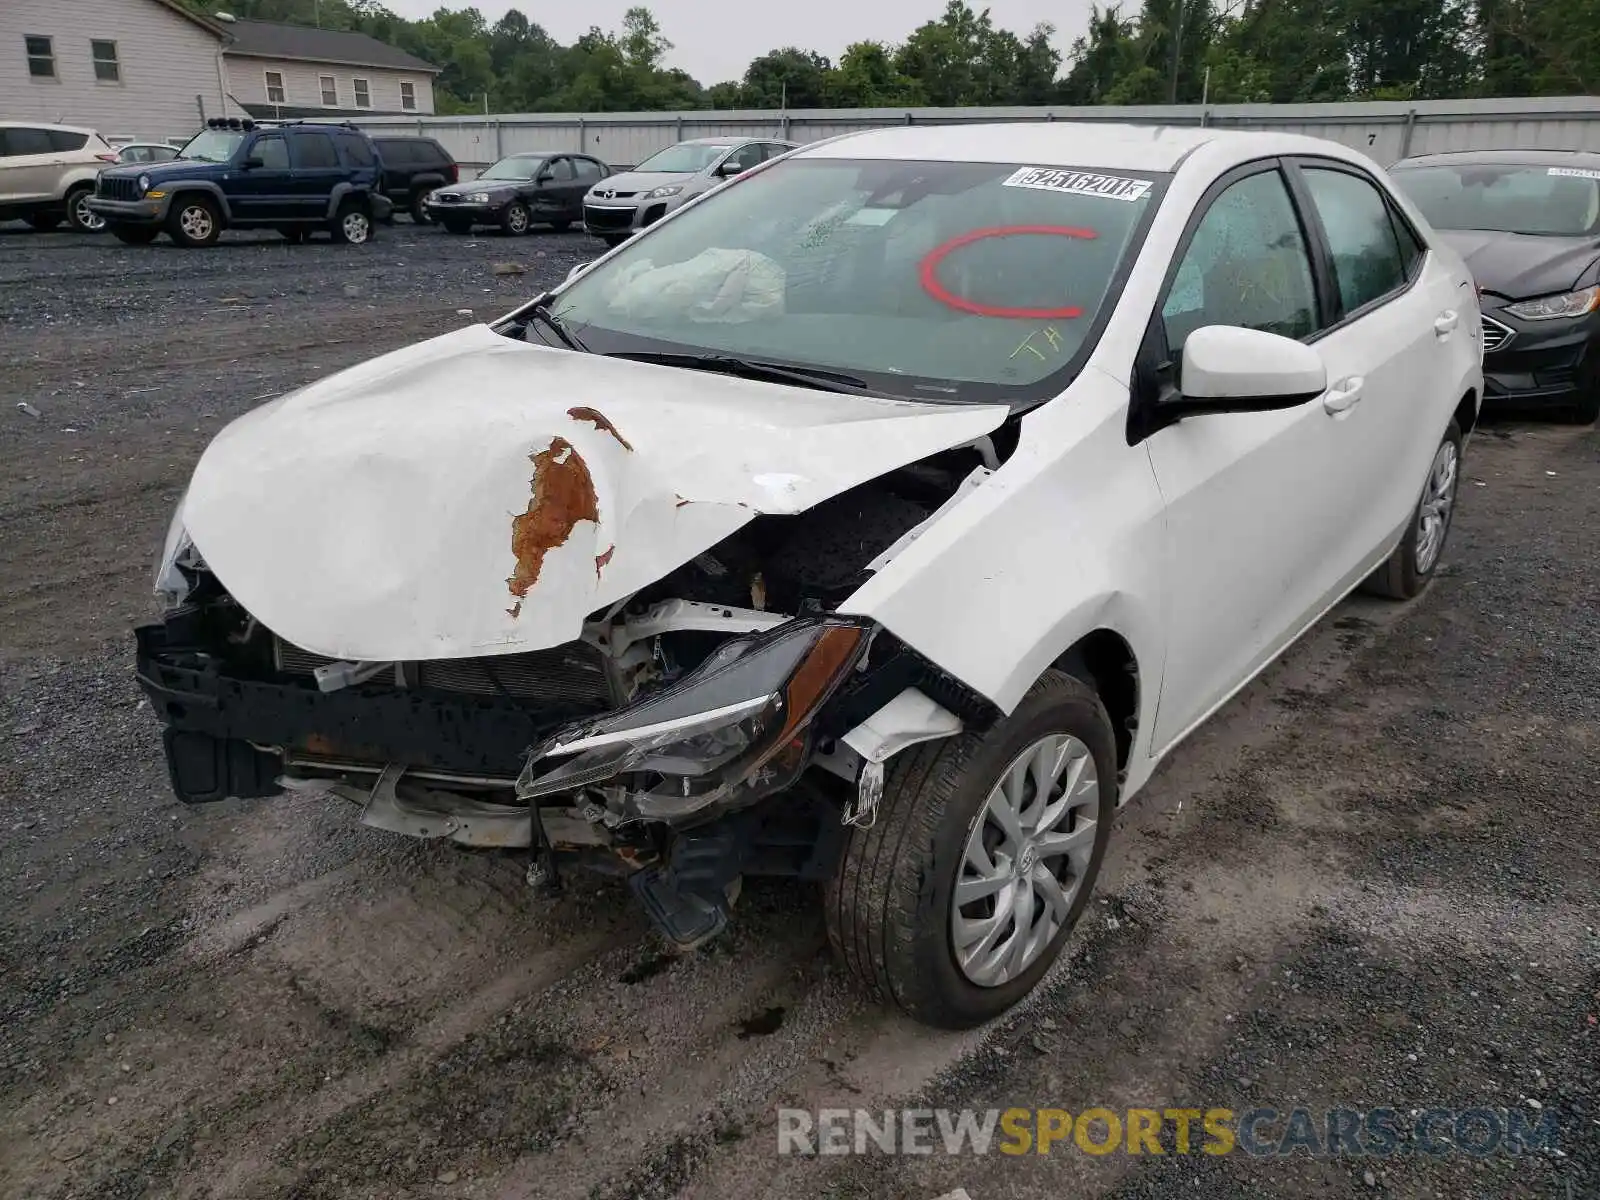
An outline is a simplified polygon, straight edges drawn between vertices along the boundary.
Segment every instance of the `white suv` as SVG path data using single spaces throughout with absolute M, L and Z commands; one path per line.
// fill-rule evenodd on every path
M 64 219 L 75 232 L 96 232 L 104 227 L 104 219 L 88 210 L 85 202 L 93 194 L 99 170 L 117 161 L 117 152 L 97 132 L 88 129 L 55 125 L 29 125 L 0 122 L 0 221 L 26 219 L 37 231 L 51 230 Z

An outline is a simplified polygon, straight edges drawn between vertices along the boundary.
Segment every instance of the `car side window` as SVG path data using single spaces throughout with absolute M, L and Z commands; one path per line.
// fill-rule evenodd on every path
M 376 161 L 372 144 L 357 134 L 345 134 L 338 139 L 343 150 L 345 159 L 348 165 L 358 168 L 374 167 Z
M 1306 185 L 1326 233 L 1343 309 L 1348 313 L 1372 303 L 1403 287 L 1408 279 L 1388 205 L 1375 184 L 1345 171 L 1311 167 L 1302 169 Z
M 78 133 L 62 130 L 49 130 L 48 134 L 53 151 L 74 151 L 83 149 L 88 142 L 88 134 Z
M 574 178 L 574 172 L 571 159 L 566 157 L 558 157 L 549 161 L 546 165 L 546 169 L 556 182 L 571 182 Z
M 1214 199 L 1194 230 L 1161 312 L 1170 354 L 1176 359 L 1189 333 L 1205 325 L 1226 325 L 1261 330 L 1301 340 L 1318 329 L 1313 273 L 1306 242 L 1284 178 L 1276 169 L 1254 173 L 1229 186 Z
M 49 131 L 35 128 L 13 127 L 5 131 L 8 156 L 17 156 L 49 154 L 54 152 Z
M 603 177 L 603 172 L 599 163 L 593 159 L 580 157 L 573 160 L 576 166 L 578 180 L 586 181 L 594 181 Z
M 775 158 L 787 153 L 792 147 L 774 143 L 763 144 L 764 148 L 764 159 L 770 159 Z
M 249 152 L 249 156 L 260 160 L 264 169 L 285 170 L 289 169 L 289 156 L 285 139 L 280 135 L 268 135 L 257 138 Z
M 1404 273 L 1407 279 L 1414 278 L 1426 253 L 1426 247 L 1411 225 L 1398 211 L 1390 209 L 1390 217 L 1399 243 Z
M 740 172 L 748 170 L 762 162 L 766 156 L 763 145 L 759 143 L 750 143 L 736 151 L 730 156 L 730 160 L 736 164 Z
M 294 156 L 297 166 L 304 168 L 337 168 L 340 163 L 331 138 L 325 134 L 298 134 L 293 140 Z

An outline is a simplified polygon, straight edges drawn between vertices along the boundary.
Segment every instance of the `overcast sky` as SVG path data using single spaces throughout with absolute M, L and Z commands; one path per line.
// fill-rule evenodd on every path
M 835 61 L 846 45 L 859 40 L 898 42 L 923 21 L 936 18 L 944 7 L 943 0 L 767 0 L 741 4 L 736 0 L 643 0 L 656 16 L 675 47 L 668 60 L 707 85 L 739 77 L 751 59 L 771 49 L 788 45 L 817 50 Z M 509 7 L 517 7 L 559 41 L 568 45 L 594 24 L 611 31 L 619 27 L 624 10 L 642 0 L 591 0 L 578 4 L 545 5 L 507 0 L 482 0 L 476 5 L 492 25 Z M 1064 52 L 1086 26 L 1089 0 L 990 0 L 993 22 L 1022 36 L 1041 20 L 1057 25 L 1057 47 Z M 425 17 L 441 6 L 441 0 L 384 0 L 388 8 L 411 19 Z M 442 0 L 445 8 L 462 9 L 470 6 L 463 0 Z M 982 0 L 969 0 L 978 12 L 984 7 Z

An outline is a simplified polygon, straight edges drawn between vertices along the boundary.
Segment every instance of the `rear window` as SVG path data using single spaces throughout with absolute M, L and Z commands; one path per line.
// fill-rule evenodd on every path
M 454 161 L 450 154 L 439 144 L 431 141 L 417 143 L 420 158 L 439 164 L 446 164 Z
M 792 158 L 724 187 L 614 253 L 562 291 L 559 310 L 596 353 L 661 352 L 715 354 L 818 367 L 859 375 L 877 391 L 953 401 L 1031 400 L 1056 394 L 1091 345 L 1091 332 L 1160 195 L 1165 175 L 998 163 Z
M 1392 180 L 1414 201 L 1434 228 L 1446 230 L 1482 230 L 1536 235 L 1578 237 L 1600 232 L 1600 170 L 1572 165 L 1464 164 L 1397 167 L 1391 171 Z
M 325 134 L 302 134 L 294 139 L 296 166 L 308 168 L 331 168 L 339 166 L 339 161 L 331 138 Z
M 88 143 L 88 135 L 84 133 L 61 130 L 50 130 L 48 133 L 52 149 L 56 151 L 73 151 L 82 149 Z
M 387 165 L 393 166 L 410 165 L 415 161 L 414 144 L 410 141 L 394 139 L 384 139 L 375 142 L 379 153 Z

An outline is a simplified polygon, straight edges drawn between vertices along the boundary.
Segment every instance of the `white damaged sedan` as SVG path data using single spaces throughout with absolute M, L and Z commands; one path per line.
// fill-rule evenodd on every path
M 172 786 L 188 804 L 309 789 L 356 804 L 366 825 L 522 855 L 538 888 L 590 867 L 624 876 L 663 934 L 688 947 L 724 928 L 745 877 L 779 875 L 824 882 L 827 926 L 841 960 L 874 992 L 931 1024 L 964 1028 L 1004 1012 L 1040 982 L 1088 900 L 1117 815 L 1168 752 L 1354 587 L 1404 599 L 1424 589 L 1440 563 L 1482 386 L 1478 299 L 1466 269 L 1369 158 L 1332 143 L 1290 135 L 1057 123 L 878 130 L 797 149 L 706 195 L 494 324 L 460 329 L 345 371 L 249 412 L 206 449 L 175 516 L 156 581 L 169 609 L 138 631 L 138 677 L 163 722 Z

